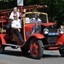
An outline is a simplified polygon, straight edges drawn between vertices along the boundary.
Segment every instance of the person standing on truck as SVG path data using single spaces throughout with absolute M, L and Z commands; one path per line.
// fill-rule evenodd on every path
M 11 28 L 11 23 L 14 19 L 14 15 L 17 15 L 19 19 L 20 15 L 20 12 L 19 14 L 18 9 L 17 7 L 14 7 L 12 12 L 11 13 L 9 17 L 10 21 L 10 22 L 6 27 L 7 29 Z
M 22 22 L 20 18 L 19 20 L 20 14 L 18 11 L 18 8 L 16 7 L 14 7 L 12 12 L 11 13 L 9 19 L 12 21 L 6 26 L 7 32 L 7 33 L 10 37 L 10 28 L 13 28 L 14 33 L 17 35 L 21 43 L 19 44 L 23 44 L 24 42 L 22 36 L 20 32 L 21 30 L 19 29 L 23 27 L 21 26 L 22 24 L 21 25 Z
M 13 10 L 10 15 L 9 19 L 14 20 L 14 15 L 17 15 L 19 19 L 20 16 L 20 12 L 19 14 L 18 9 L 17 7 L 14 7 Z

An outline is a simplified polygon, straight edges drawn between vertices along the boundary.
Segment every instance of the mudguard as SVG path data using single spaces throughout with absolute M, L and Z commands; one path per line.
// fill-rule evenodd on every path
M 1 44 L 6 44 L 6 42 L 5 38 L 4 38 L 6 34 L 0 34 L 1 42 Z
M 32 34 L 26 41 L 25 45 L 23 46 L 28 47 L 29 47 L 30 41 L 35 38 L 39 39 L 43 39 L 44 37 L 44 35 L 43 34 L 35 33 L 36 34 Z
M 64 44 L 64 34 L 62 34 L 58 39 L 57 45 L 58 44 L 62 44 L 60 45 Z
M 36 37 L 38 39 L 43 39 L 44 37 L 44 35 L 43 34 L 35 33 L 37 34 L 33 34 L 29 37 Z

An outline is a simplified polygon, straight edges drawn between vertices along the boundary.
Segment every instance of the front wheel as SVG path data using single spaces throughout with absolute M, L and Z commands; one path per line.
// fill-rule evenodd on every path
M 34 40 L 31 40 L 30 44 L 30 48 L 29 51 L 30 49 L 30 54 L 32 58 L 39 59 L 42 57 L 43 53 L 43 47 L 42 49 L 43 44 L 41 40 L 36 39 L 32 39 Z
M 59 50 L 59 52 L 63 58 L 64 56 L 64 45 L 62 45 Z

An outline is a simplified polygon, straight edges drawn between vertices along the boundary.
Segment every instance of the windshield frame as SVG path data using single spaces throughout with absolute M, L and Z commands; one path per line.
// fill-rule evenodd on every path
M 23 15 L 24 18 L 26 18 L 26 15 L 29 14 L 39 14 L 37 15 L 42 14 L 46 16 L 46 22 L 44 23 L 48 23 L 48 14 L 43 12 L 25 12 Z

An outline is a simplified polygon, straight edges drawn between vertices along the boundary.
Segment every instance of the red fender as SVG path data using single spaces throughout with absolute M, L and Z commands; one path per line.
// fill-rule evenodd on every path
M 6 44 L 6 42 L 5 38 L 4 38 L 6 34 L 0 34 L 0 39 L 1 37 L 2 44 Z
M 29 37 L 36 37 L 38 39 L 43 39 L 44 37 L 44 35 L 42 34 L 36 33 L 34 34 L 33 34 Z
M 62 34 L 58 39 L 57 45 L 58 44 L 62 44 L 60 45 L 64 44 L 64 34 Z

